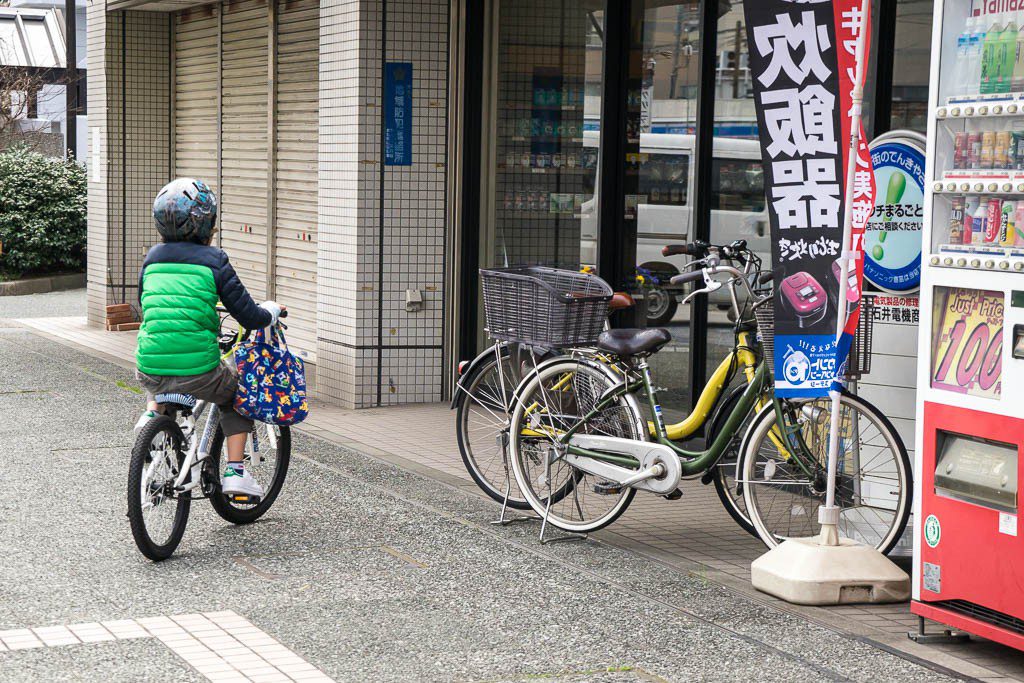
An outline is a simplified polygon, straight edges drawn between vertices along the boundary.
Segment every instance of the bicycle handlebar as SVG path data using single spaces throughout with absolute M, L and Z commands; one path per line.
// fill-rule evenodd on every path
M 693 243 L 665 245 L 662 249 L 662 255 L 666 257 L 678 255 L 706 256 L 710 245 L 701 241 L 697 241 Z
M 674 276 L 670 280 L 670 285 L 677 286 L 693 281 L 702 279 L 703 275 L 703 270 L 701 269 L 696 270 Z

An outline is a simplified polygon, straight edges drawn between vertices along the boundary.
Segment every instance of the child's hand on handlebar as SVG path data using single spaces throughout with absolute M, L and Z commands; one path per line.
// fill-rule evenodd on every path
M 287 308 L 274 301 L 269 300 L 262 303 L 260 307 L 271 313 L 272 317 L 271 325 L 276 324 L 279 320 L 281 318 L 287 317 Z

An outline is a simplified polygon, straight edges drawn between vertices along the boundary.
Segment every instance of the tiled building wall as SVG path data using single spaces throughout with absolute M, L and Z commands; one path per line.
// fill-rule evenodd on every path
M 157 240 L 151 217 L 152 199 L 169 177 L 169 16 L 161 13 L 144 12 L 106 13 L 101 2 L 89 5 L 89 101 L 90 105 L 88 227 L 88 316 L 91 323 L 102 324 L 105 304 L 137 302 L 138 272 L 147 248 Z
M 320 396 L 354 407 L 440 400 L 444 297 L 445 197 L 447 132 L 448 0 L 325 0 L 321 3 L 320 78 L 320 172 L 318 270 L 318 380 Z M 413 63 L 413 162 L 411 166 L 384 166 L 380 141 L 382 113 L 382 65 L 384 61 Z M 406 311 L 407 289 L 422 291 L 424 305 L 420 311 Z

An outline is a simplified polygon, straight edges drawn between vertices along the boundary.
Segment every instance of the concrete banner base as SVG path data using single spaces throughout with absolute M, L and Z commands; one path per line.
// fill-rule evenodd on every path
M 910 598 L 910 577 L 896 565 L 875 549 L 844 537 L 836 546 L 822 545 L 816 537 L 787 540 L 751 563 L 751 579 L 753 586 L 759 590 L 794 604 L 823 605 L 902 602 Z

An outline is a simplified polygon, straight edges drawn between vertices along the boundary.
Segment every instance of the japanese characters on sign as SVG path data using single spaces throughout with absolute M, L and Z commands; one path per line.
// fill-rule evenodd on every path
M 844 305 L 855 327 L 860 297 L 860 262 L 850 263 L 848 295 L 842 305 L 838 300 L 842 271 L 845 167 L 844 153 L 848 147 L 856 43 L 862 24 L 858 2 L 831 1 L 747 0 L 744 5 L 764 170 L 765 185 L 772 240 L 775 295 L 775 389 L 780 395 L 825 396 L 844 361 L 849 342 L 837 349 L 835 331 L 839 306 Z M 865 145 L 852 189 L 854 234 L 859 223 L 860 235 L 873 207 L 873 179 Z
M 412 166 L 412 84 L 413 64 L 403 62 L 387 62 L 385 66 L 384 108 L 385 120 L 385 165 L 400 166 Z
M 864 276 L 877 287 L 889 292 L 900 293 L 916 291 L 920 286 L 925 172 L 925 159 L 922 150 L 908 141 L 894 140 L 872 146 L 871 153 L 877 187 L 882 188 L 876 199 L 875 209 L 866 231 L 864 245 Z

